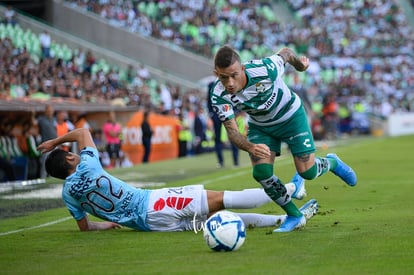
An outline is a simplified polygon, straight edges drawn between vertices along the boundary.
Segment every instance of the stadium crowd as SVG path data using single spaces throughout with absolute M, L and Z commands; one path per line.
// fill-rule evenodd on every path
M 363 133 L 369 133 L 369 114 L 386 119 L 392 112 L 406 112 L 414 110 L 414 58 L 411 52 L 414 45 L 413 27 L 409 25 L 403 12 L 394 1 L 377 0 L 373 1 L 338 1 L 334 0 L 316 1 L 288 0 L 295 22 L 280 22 L 268 2 L 247 0 L 185 1 L 65 0 L 69 4 L 83 11 L 93 12 L 108 20 L 110 24 L 144 35 L 166 40 L 207 57 L 212 57 L 218 47 L 227 42 L 238 50 L 243 60 L 271 54 L 284 45 L 291 45 L 298 53 L 308 55 L 313 62 L 307 73 L 298 75 L 288 70 L 286 74 L 287 83 L 304 98 L 311 116 L 316 139 L 334 138 L 340 133 L 349 133 L 353 130 Z M 183 91 L 181 87 L 167 83 L 160 83 L 153 79 L 144 65 L 138 68 L 130 67 L 123 70 L 97 59 L 93 52 L 81 49 L 70 49 L 69 54 L 50 45 L 49 51 L 37 51 L 30 45 L 20 43 L 16 32 L 26 36 L 31 30 L 22 30 L 15 19 L 13 10 L 9 8 L 4 15 L 0 29 L 0 53 L 0 100 L 23 97 L 32 98 L 56 97 L 71 98 L 86 102 L 111 101 L 115 104 L 138 105 L 157 113 L 180 116 L 186 125 L 193 123 L 197 110 L 206 110 L 205 86 L 195 90 Z M 210 124 L 206 112 L 201 114 L 206 130 Z M 33 38 L 32 44 L 40 43 L 44 38 L 44 33 Z
M 82 10 L 93 12 L 108 20 L 112 24 L 144 35 L 166 40 L 210 58 L 223 43 L 229 43 L 238 50 L 245 61 L 255 57 L 270 54 L 283 45 L 294 45 L 298 53 L 305 54 L 314 60 L 307 76 L 302 79 L 312 101 L 320 102 L 332 92 L 336 94 L 339 101 L 351 111 L 355 111 L 354 104 L 362 102 L 366 111 L 386 118 L 391 112 L 414 110 L 414 98 L 410 92 L 414 85 L 413 58 L 411 51 L 414 45 L 414 33 L 403 12 L 394 1 L 379 0 L 373 1 L 314 1 L 292 0 L 288 1 L 294 17 L 301 20 L 302 26 L 293 22 L 281 24 L 272 9 L 271 3 L 265 1 L 239 0 L 204 1 L 144 1 L 102 0 L 98 1 L 82 0 L 65 0 Z

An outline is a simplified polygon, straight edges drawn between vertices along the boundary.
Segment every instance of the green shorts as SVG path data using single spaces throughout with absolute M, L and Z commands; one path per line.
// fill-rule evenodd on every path
M 276 156 L 281 154 L 281 143 L 286 142 L 293 156 L 298 156 L 315 152 L 315 146 L 314 141 L 305 110 L 303 106 L 301 106 L 292 117 L 288 120 L 279 124 L 271 126 L 260 126 L 250 123 L 249 122 L 248 139 L 249 141 L 256 144 L 265 144 L 269 147 L 271 151 L 276 152 Z

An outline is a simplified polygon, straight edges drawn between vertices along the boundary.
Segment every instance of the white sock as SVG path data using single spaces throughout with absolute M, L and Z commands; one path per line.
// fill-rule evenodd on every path
M 253 227 L 273 227 L 279 225 L 285 221 L 286 217 L 286 215 L 268 215 L 264 214 L 248 213 L 234 213 L 236 214 L 241 217 L 241 218 L 245 224 L 246 227 L 252 226 Z
M 241 191 L 224 191 L 223 202 L 225 209 L 248 209 L 255 208 L 270 202 L 274 202 L 270 198 L 264 191 L 263 189 L 259 188 L 254 188 L 250 189 L 245 189 Z
M 296 190 L 296 186 L 292 183 L 288 183 L 284 185 L 286 186 L 285 187 L 289 196 L 291 197 L 292 195 Z

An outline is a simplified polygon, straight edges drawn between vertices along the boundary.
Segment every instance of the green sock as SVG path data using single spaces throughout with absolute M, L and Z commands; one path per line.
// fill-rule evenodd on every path
M 291 201 L 286 204 L 282 206 L 281 206 L 286 212 L 288 216 L 291 216 L 298 217 L 302 216 L 302 214 L 297 207 L 293 202 L 294 201 Z
M 326 158 L 328 161 L 330 165 L 330 169 L 328 170 L 332 171 L 335 170 L 336 166 L 337 168 L 338 162 L 335 160 L 337 159 L 331 158 Z

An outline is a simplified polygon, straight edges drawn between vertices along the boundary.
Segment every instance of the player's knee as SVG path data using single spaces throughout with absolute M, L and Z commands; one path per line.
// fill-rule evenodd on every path
M 303 172 L 300 172 L 299 175 L 306 180 L 312 180 L 316 178 L 317 176 L 317 168 L 315 163 L 312 167 L 307 170 Z
M 273 176 L 273 165 L 269 164 L 258 164 L 253 167 L 253 176 L 256 181 L 260 182 Z

